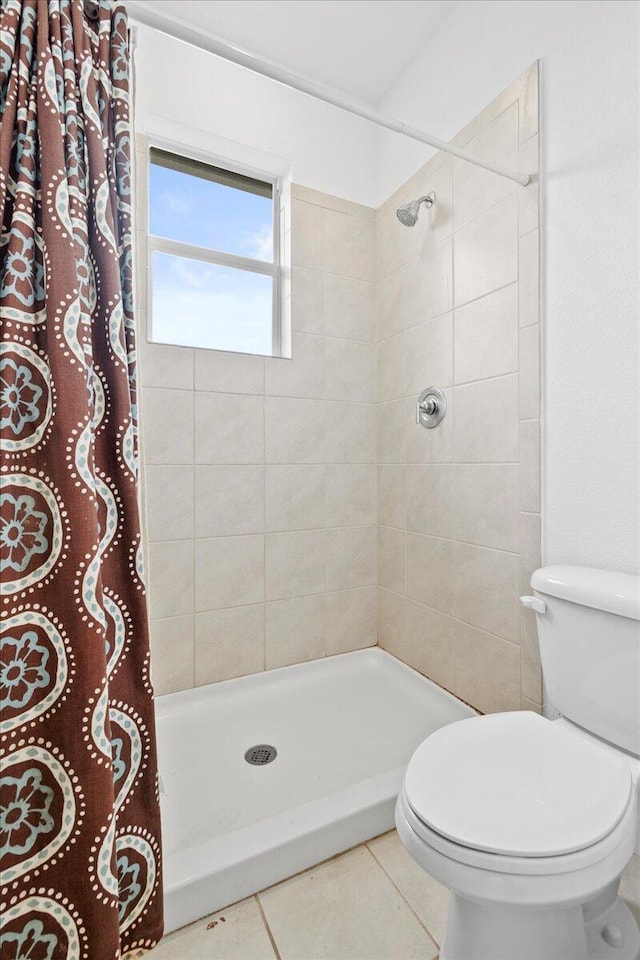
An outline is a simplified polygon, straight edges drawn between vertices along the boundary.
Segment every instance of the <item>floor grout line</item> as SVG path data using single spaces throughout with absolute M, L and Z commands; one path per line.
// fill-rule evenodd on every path
M 263 923 L 270 941 L 276 960 L 282 960 L 276 941 L 266 916 L 263 906 L 261 902 L 259 892 L 254 897 L 260 913 Z
M 385 875 L 407 905 L 415 917 L 422 928 L 433 942 L 439 952 L 440 948 L 440 944 L 428 927 L 417 913 L 401 889 L 375 854 L 369 844 L 373 841 L 366 841 L 363 845 L 367 850 L 376 863 L 381 869 Z

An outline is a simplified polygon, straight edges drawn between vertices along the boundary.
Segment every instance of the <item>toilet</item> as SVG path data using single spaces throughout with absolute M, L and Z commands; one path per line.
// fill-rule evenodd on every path
M 528 711 L 499 713 L 462 720 L 439 729 L 418 747 L 408 766 L 396 808 L 396 824 L 401 841 L 418 864 L 451 891 L 446 930 L 440 952 L 441 960 L 636 960 L 640 957 L 640 931 L 631 912 L 618 896 L 619 878 L 639 842 L 638 796 L 640 776 L 640 577 L 580 567 L 555 566 L 539 569 L 532 576 L 533 595 L 520 601 L 536 613 L 541 659 L 550 719 Z

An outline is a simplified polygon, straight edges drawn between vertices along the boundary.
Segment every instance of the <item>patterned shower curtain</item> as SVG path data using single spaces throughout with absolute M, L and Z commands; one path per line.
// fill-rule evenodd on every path
M 90 19 L 81 0 L 0 0 L 0 149 L 2 229 L 0 240 L 0 415 L 2 450 L 0 545 L 2 580 L 0 851 L 0 957 L 5 960 L 108 960 L 152 948 L 162 933 L 160 837 L 153 707 L 137 493 L 136 389 L 132 283 L 131 155 L 129 51 L 126 15 L 122 3 L 100 0 Z

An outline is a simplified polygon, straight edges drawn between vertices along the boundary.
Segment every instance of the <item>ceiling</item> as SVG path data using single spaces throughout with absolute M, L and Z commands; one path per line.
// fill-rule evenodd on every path
M 165 12 L 203 30 L 230 41 L 240 47 L 373 105 L 377 105 L 418 52 L 456 4 L 456 0 L 153 0 L 150 4 L 156 11 Z

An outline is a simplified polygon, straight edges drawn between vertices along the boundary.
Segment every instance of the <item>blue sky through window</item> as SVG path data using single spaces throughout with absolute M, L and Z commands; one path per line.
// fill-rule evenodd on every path
M 268 355 L 272 353 L 272 333 L 273 279 L 269 276 L 157 252 L 153 252 L 153 291 L 152 310 L 153 340 L 158 342 L 213 349 Z
M 150 202 L 149 225 L 150 233 L 165 238 L 193 244 L 224 252 L 269 262 L 273 262 L 273 203 L 271 199 L 156 164 L 149 163 L 149 196 Z

